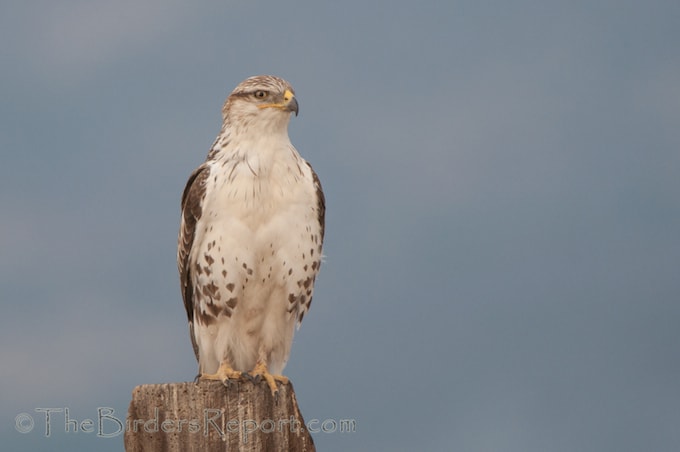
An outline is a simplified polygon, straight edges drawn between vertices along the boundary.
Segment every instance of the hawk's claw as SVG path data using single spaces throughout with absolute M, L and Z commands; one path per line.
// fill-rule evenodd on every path
M 261 381 L 262 377 L 260 374 L 255 374 L 255 375 L 248 373 L 243 373 L 244 377 L 248 379 L 250 381 L 255 384 L 257 384 Z
M 254 383 L 259 383 L 263 379 L 266 381 L 270 389 L 272 396 L 276 399 L 278 396 L 278 392 L 277 381 L 287 385 L 288 381 L 289 381 L 287 377 L 280 375 L 272 375 L 268 370 L 266 365 L 262 362 L 258 362 L 253 370 L 245 374 Z
M 244 374 L 231 368 L 228 364 L 223 362 L 220 366 L 215 374 L 200 374 L 198 378 L 201 380 L 218 380 L 222 382 L 227 388 L 231 388 L 235 380 L 239 380 L 243 378 Z

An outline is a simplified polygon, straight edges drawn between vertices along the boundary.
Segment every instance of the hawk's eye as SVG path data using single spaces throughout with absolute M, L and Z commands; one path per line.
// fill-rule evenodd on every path
M 263 99 L 267 97 L 268 93 L 268 92 L 263 90 L 259 90 L 254 92 L 254 97 L 258 99 Z

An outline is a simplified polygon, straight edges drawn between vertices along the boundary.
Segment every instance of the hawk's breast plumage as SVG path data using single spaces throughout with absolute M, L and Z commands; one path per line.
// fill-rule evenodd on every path
M 293 88 L 284 80 L 271 76 L 255 76 L 247 79 L 237 86 L 224 104 L 222 128 L 205 161 L 191 175 L 182 196 L 182 213 L 178 244 L 178 263 L 182 294 L 189 321 L 191 338 L 202 378 L 225 380 L 244 374 L 265 376 L 274 392 L 275 384 L 271 374 L 280 374 L 287 361 L 296 324 L 300 324 L 311 303 L 315 279 L 320 267 L 324 232 L 325 201 L 319 180 L 312 168 L 298 153 L 289 140 L 287 128 L 291 113 L 299 111 Z

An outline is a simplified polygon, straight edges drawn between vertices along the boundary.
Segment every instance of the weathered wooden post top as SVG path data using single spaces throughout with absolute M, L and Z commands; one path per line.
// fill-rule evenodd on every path
M 315 451 L 315 446 L 299 410 L 292 383 L 278 384 L 278 394 L 274 397 L 265 381 L 257 383 L 244 379 L 231 382 L 228 387 L 219 381 L 207 381 L 161 384 L 138 385 L 133 391 L 126 421 L 124 440 L 126 452 L 137 452 L 166 451 L 170 452 L 215 451 Z

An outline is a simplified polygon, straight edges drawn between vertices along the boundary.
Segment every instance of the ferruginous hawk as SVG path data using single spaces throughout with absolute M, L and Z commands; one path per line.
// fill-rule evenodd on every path
M 283 79 L 272 76 L 257 76 L 246 79 L 236 87 L 224 104 L 222 128 L 205 161 L 191 175 L 182 196 L 177 258 L 183 299 L 188 317 L 191 339 L 198 363 L 200 379 L 220 380 L 227 385 L 230 379 L 246 378 L 266 380 L 273 394 L 277 391 L 276 381 L 288 382 L 281 374 L 289 357 L 295 327 L 300 324 L 311 303 L 315 281 L 321 262 L 324 233 L 325 200 L 318 177 L 289 141 L 288 128 L 291 113 L 298 114 L 298 105 L 292 86 Z

